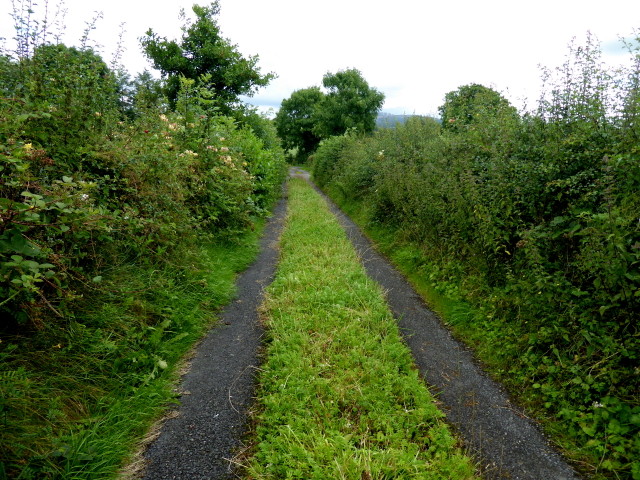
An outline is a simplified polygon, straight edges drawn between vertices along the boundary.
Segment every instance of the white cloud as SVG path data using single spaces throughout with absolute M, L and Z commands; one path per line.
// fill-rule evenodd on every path
M 614 62 L 622 58 L 611 49 L 619 36 L 630 36 L 640 15 L 640 3 L 636 0 L 610 0 L 606 3 L 593 0 L 539 0 L 535 2 L 516 2 L 512 0 L 460 0 L 453 2 L 426 0 L 324 0 L 320 2 L 293 0 L 220 0 L 221 12 L 219 20 L 223 33 L 247 55 L 259 54 L 262 72 L 274 71 L 280 77 L 249 100 L 257 105 L 276 105 L 294 90 L 320 84 L 325 73 L 352 67 L 359 69 L 370 84 L 386 93 L 385 111 L 434 114 L 447 92 L 469 83 L 481 83 L 503 92 L 519 106 L 519 98 L 528 97 L 530 104 L 537 100 L 540 83 L 539 64 L 554 68 L 562 63 L 567 52 L 567 46 L 573 37 L 581 41 L 589 30 L 602 41 L 604 56 Z M 180 33 L 178 15 L 181 6 L 189 11 L 193 1 L 126 0 L 67 0 L 68 43 L 77 43 L 86 21 L 92 18 L 94 10 L 103 10 L 104 16 L 93 36 L 103 47 L 104 57 L 108 61 L 117 41 L 120 22 L 127 22 L 125 66 L 131 71 L 140 71 L 149 65 L 140 52 L 138 40 L 150 26 L 159 34 L 175 39 Z M 11 36 L 11 21 L 7 14 L 11 2 L 4 0 L 0 5 L 0 36 Z

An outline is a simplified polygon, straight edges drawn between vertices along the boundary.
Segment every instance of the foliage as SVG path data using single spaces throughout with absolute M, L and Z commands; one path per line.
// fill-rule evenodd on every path
M 445 95 L 445 103 L 438 108 L 444 128 L 456 131 L 466 128 L 476 124 L 481 124 L 486 121 L 487 117 L 497 115 L 506 111 L 513 115 L 517 115 L 516 109 L 509 104 L 508 100 L 493 89 L 477 84 L 470 84 L 458 88 L 457 90 L 450 92 Z
M 210 323 L 218 306 L 229 298 L 234 272 L 246 265 L 255 250 L 255 229 L 280 193 L 285 173 L 284 156 L 269 120 L 243 110 L 244 125 L 218 113 L 213 92 L 206 86 L 207 74 L 198 80 L 181 77 L 173 111 L 169 111 L 159 83 L 143 73 L 130 83 L 122 72 L 113 72 L 93 49 L 41 42 L 30 45 L 24 56 L 0 54 L 0 338 L 0 413 L 3 422 L 0 453 L 0 474 L 15 478 L 112 478 L 135 441 L 173 394 L 168 386 L 177 361 Z M 24 31 L 25 38 L 47 38 Z
M 297 149 L 295 162 L 302 163 L 317 147 L 321 139 L 315 132 L 316 119 L 314 113 L 325 96 L 317 86 L 304 89 L 294 91 L 289 98 L 283 100 L 275 119 L 278 134 L 282 140 L 282 147 L 291 151 Z
M 239 104 L 239 95 L 252 95 L 258 87 L 265 86 L 275 77 L 273 73 L 262 75 L 258 66 L 258 56 L 243 57 L 236 46 L 222 36 L 216 18 L 220 10 L 219 4 L 217 0 L 206 6 L 193 5 L 192 10 L 196 17 L 195 22 L 186 21 L 184 11 L 181 12 L 181 20 L 185 22 L 182 28 L 183 33 L 180 40 L 169 40 L 165 37 L 161 37 L 150 28 L 141 39 L 144 52 L 153 63 L 155 68 L 161 71 L 167 80 L 166 89 L 167 95 L 172 105 L 176 103 L 180 86 L 180 77 L 195 80 L 214 93 L 214 105 L 227 115 Z
M 474 313 L 456 318 L 454 327 L 478 346 L 484 360 L 519 396 L 520 400 L 547 421 L 545 425 L 581 469 L 595 478 L 638 478 L 640 391 L 638 364 L 640 341 L 637 319 L 640 308 L 640 242 L 638 194 L 640 166 L 634 122 L 637 115 L 638 50 L 632 52 L 635 63 L 621 74 L 604 70 L 595 40 L 589 36 L 584 47 L 572 47 L 565 65 L 545 72 L 545 92 L 536 111 L 518 115 L 497 92 L 476 85 L 466 86 L 448 94 L 441 111 L 445 120 L 441 126 L 417 123 L 365 137 L 341 136 L 322 143 L 314 157 L 314 178 L 340 202 L 360 205 L 370 226 L 391 229 L 397 245 L 414 244 L 414 266 L 428 284 L 440 285 L 445 294 L 464 299 L 474 305 Z M 494 349 L 499 338 L 501 349 Z
M 376 116 L 384 101 L 384 94 L 374 88 L 370 87 L 360 72 L 356 69 L 349 69 L 333 73 L 328 73 L 324 75 L 322 83 L 327 93 L 316 112 L 316 133 L 323 138 L 342 134 L 352 129 L 361 133 L 368 133 L 374 130 Z
M 7 96 L 3 100 L 3 110 L 8 113 L 7 122 L 1 132 L 3 143 L 15 135 L 39 145 L 47 145 L 47 154 L 53 161 L 46 168 L 57 174 L 68 169 L 93 169 L 92 165 L 84 160 L 91 155 L 88 145 L 101 142 L 107 132 L 106 125 L 110 122 L 115 122 L 117 116 L 118 90 L 115 77 L 98 55 L 90 49 L 82 50 L 60 44 L 54 45 L 45 44 L 35 48 L 33 56 L 16 62 L 10 62 L 3 78 L 6 82 Z
M 276 118 L 278 133 L 283 140 L 284 147 L 295 153 L 295 160 L 303 163 L 316 148 L 321 140 L 344 134 L 348 132 L 364 134 L 374 131 L 377 113 L 384 102 L 384 95 L 374 88 L 370 87 L 359 71 L 354 68 L 334 73 L 327 73 L 323 79 L 323 85 L 327 91 L 326 95 L 317 86 L 293 92 L 290 98 L 284 100 Z
M 342 229 L 318 194 L 301 180 L 290 182 L 290 206 L 288 220 L 281 242 L 282 256 L 277 276 L 270 288 L 264 314 L 269 330 L 265 364 L 261 368 L 259 396 L 261 411 L 257 426 L 259 442 L 248 469 L 249 478 L 383 478 L 474 479 L 471 461 L 461 453 L 425 385 L 419 377 L 411 356 L 388 309 L 381 291 L 366 275 Z

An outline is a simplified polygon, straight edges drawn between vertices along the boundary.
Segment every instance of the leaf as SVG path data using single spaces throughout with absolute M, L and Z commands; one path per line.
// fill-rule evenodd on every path
M 11 209 L 16 210 L 25 210 L 29 208 L 29 206 L 23 203 L 15 201 L 10 199 L 4 198 L 0 198 L 0 208 L 6 209 L 7 210 Z
M 586 425 L 588 424 L 582 422 L 580 425 L 584 433 L 591 437 L 595 436 L 596 432 L 596 428 L 592 425 Z
M 37 272 L 39 268 L 40 264 L 37 262 L 31 260 L 27 260 L 23 262 L 22 265 L 30 270 Z
M 96 276 L 91 280 L 95 283 L 100 283 L 102 280 L 102 276 Z
M 34 256 L 40 253 L 40 249 L 26 240 L 22 235 L 18 233 L 14 233 L 10 241 L 10 248 L 16 253 L 28 256 Z
M 63 176 L 62 178 L 64 183 L 72 183 L 73 181 L 73 179 L 72 178 L 67 176 Z

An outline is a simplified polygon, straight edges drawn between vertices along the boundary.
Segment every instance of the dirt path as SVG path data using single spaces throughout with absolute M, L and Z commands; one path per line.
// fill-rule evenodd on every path
M 337 216 L 360 255 L 368 274 L 386 290 L 389 304 L 415 357 L 423 378 L 439 392 L 439 399 L 450 423 L 458 429 L 470 451 L 484 464 L 485 478 L 520 480 L 578 480 L 576 474 L 548 444 L 535 425 L 513 406 L 504 391 L 477 367 L 471 354 L 452 337 L 404 278 L 379 254 L 353 223 L 329 201 L 333 212 Z M 281 200 L 266 230 L 259 259 L 238 279 L 238 299 L 224 311 L 221 326 L 213 330 L 200 346 L 189 373 L 183 378 L 181 389 L 191 393 L 183 395 L 177 416 L 164 424 L 160 437 L 151 445 L 146 454 L 148 465 L 144 479 L 151 480 L 178 479 L 192 480 L 233 478 L 229 460 L 239 446 L 252 398 L 257 355 L 262 331 L 257 320 L 257 309 L 262 299 L 262 290 L 270 281 L 276 269 L 277 253 L 274 245 L 280 234 L 286 206 Z M 308 172 L 292 167 L 290 175 L 309 179 Z

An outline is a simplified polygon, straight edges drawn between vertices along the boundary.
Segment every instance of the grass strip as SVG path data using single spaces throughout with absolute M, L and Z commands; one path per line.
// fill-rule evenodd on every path
M 462 453 L 429 392 L 421 379 L 378 285 L 367 277 L 353 248 L 323 200 L 303 180 L 293 179 L 290 185 L 290 211 L 281 244 L 281 261 L 276 279 L 269 289 L 264 311 L 268 332 L 267 356 L 260 378 L 259 400 L 260 410 L 256 425 L 257 445 L 247 467 L 248 478 L 398 479 L 403 478 L 439 479 L 475 479 L 472 461 Z

